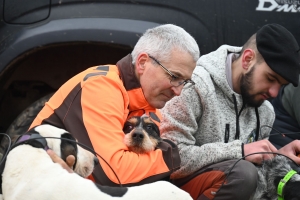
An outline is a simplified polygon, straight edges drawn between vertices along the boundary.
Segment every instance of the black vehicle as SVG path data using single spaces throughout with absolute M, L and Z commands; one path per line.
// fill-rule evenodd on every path
M 300 44 L 300 0 L 207 0 L 137 0 L 133 1 L 121 0 L 112 0 L 108 1 L 100 0 L 0 0 L 0 114 L 0 132 L 5 132 L 11 135 L 19 134 L 26 130 L 37 113 L 52 94 L 66 81 L 74 75 L 88 67 L 101 64 L 114 64 L 121 58 L 129 53 L 143 32 L 147 29 L 161 24 L 170 23 L 180 26 L 194 36 L 199 45 L 202 55 L 214 50 L 223 44 L 240 46 L 255 32 L 266 23 L 278 23 L 284 26 L 292 32 Z

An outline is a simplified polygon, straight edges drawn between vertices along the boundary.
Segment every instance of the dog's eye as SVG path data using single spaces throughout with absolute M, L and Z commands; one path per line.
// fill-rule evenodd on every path
M 128 133 L 135 128 L 133 127 L 135 126 L 133 126 L 129 124 L 128 124 L 124 126 L 123 131 L 124 133 Z
M 153 129 L 152 125 L 147 125 L 146 129 L 147 127 L 147 130 L 152 130 Z

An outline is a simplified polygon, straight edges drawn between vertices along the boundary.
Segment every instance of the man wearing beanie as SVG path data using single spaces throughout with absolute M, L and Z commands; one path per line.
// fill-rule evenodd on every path
M 258 152 L 272 152 L 284 154 L 300 165 L 300 158 L 296 156 L 300 151 L 300 141 L 296 140 L 278 150 L 267 140 L 273 124 L 275 116 L 273 108 L 267 99 L 276 97 L 282 85 L 291 83 L 297 87 L 300 68 L 299 45 L 292 34 L 279 24 L 267 24 L 260 29 L 241 47 L 223 45 L 215 51 L 201 57 L 198 61 L 192 77 L 195 83 L 195 87 L 182 91 L 180 96 L 174 98 L 166 104 L 162 111 L 161 133 L 163 138 L 170 139 L 179 146 L 181 161 L 181 167 L 171 175 L 172 182 L 181 188 L 190 193 L 193 199 L 204 200 L 213 199 L 217 200 L 230 199 L 244 200 L 249 198 L 256 188 L 257 182 L 257 170 L 254 164 L 260 164 L 264 160 L 274 158 L 274 154 L 261 154 L 247 155 Z

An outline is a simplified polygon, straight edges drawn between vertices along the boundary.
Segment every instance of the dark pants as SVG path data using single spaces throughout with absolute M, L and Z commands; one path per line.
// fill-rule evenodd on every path
M 251 163 L 247 161 L 242 160 L 236 163 L 236 160 L 227 160 L 219 163 L 207 166 L 197 171 L 193 174 L 185 178 L 172 180 L 173 183 L 190 194 L 194 200 L 208 200 L 212 199 L 217 200 L 248 200 L 255 191 L 256 189 L 258 176 L 256 167 Z

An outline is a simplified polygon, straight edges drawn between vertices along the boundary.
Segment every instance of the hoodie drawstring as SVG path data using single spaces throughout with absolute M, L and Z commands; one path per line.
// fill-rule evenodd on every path
M 240 131 L 239 118 L 240 115 L 245 106 L 244 101 L 241 109 L 238 113 L 237 102 L 236 98 L 234 94 L 232 94 L 233 100 L 234 100 L 234 104 L 236 116 L 236 133 L 235 138 L 236 140 L 239 139 L 240 135 Z M 258 109 L 259 108 L 255 107 L 255 110 L 257 122 L 256 130 L 255 141 L 257 141 L 259 136 L 260 123 Z
M 258 139 L 260 131 L 260 122 L 258 110 L 258 107 L 255 107 L 255 111 L 257 120 L 257 125 L 256 130 L 255 141 L 258 141 Z

